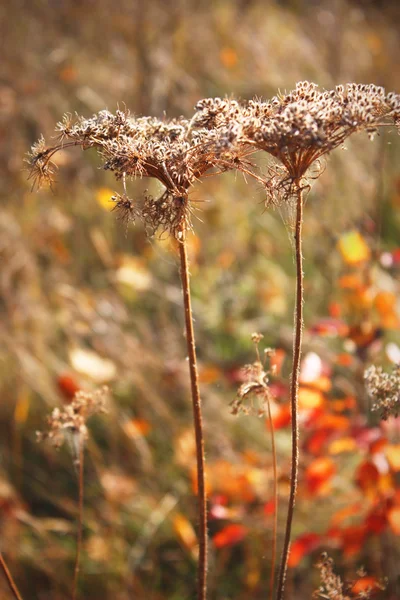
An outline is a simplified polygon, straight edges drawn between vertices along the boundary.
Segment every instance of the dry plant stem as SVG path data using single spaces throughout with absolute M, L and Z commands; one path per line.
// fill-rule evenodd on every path
M 179 243 L 181 274 L 183 293 L 185 316 L 185 323 L 191 385 L 191 393 L 192 397 L 196 447 L 197 473 L 197 480 L 200 524 L 199 525 L 199 552 L 198 575 L 198 600 L 206 600 L 207 578 L 207 564 L 208 560 L 207 553 L 207 503 L 205 481 L 205 468 L 204 439 L 200 396 L 194 333 L 191 303 L 189 267 L 187 252 L 186 237 L 186 232 L 182 230 L 182 237 Z
M 270 599 L 273 600 L 275 578 L 276 556 L 277 532 L 278 499 L 277 490 L 277 470 L 276 449 L 274 429 L 273 425 L 270 402 L 269 398 L 267 396 L 268 417 L 271 433 L 273 465 L 273 471 L 274 481 L 273 488 L 274 510 L 273 537 L 271 563 L 270 588 Z
M 15 583 L 10 571 L 9 570 L 3 556 L 1 552 L 0 553 L 0 565 L 5 575 L 8 584 L 11 591 L 13 595 L 16 600 L 22 600 L 22 598 Z
M 84 494 L 83 490 L 84 482 L 84 441 L 81 433 L 79 433 L 78 466 L 78 485 L 79 489 L 78 508 L 78 523 L 77 540 L 73 587 L 73 592 L 72 599 L 76 600 L 77 596 L 78 581 L 80 568 L 80 561 L 82 545 L 83 515 Z
M 303 210 L 303 191 L 298 180 L 296 186 L 297 203 L 296 212 L 295 239 L 296 285 L 295 330 L 293 349 L 293 360 L 291 380 L 291 412 L 292 446 L 291 478 L 289 502 L 286 525 L 284 543 L 280 568 L 277 592 L 277 600 L 282 600 L 283 596 L 290 546 L 291 530 L 297 489 L 298 471 L 299 448 L 298 444 L 299 440 L 298 413 L 298 394 L 301 352 L 303 321 L 303 283 L 302 232 Z

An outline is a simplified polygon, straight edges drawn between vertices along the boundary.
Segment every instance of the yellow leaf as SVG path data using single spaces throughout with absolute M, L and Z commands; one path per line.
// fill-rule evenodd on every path
M 364 239 L 358 231 L 354 230 L 348 232 L 341 236 L 338 243 L 338 247 L 345 262 L 350 265 L 355 265 L 361 262 L 369 260 L 370 256 L 370 250 Z
M 20 425 L 26 422 L 28 416 L 30 404 L 30 399 L 29 395 L 26 391 L 18 397 L 15 407 L 14 412 L 14 418 L 16 423 Z
M 345 452 L 353 452 L 357 449 L 357 444 L 355 440 L 351 437 L 344 437 L 333 441 L 329 447 L 329 454 L 334 455 L 339 454 Z
M 104 209 L 108 211 L 111 211 L 115 206 L 115 204 L 111 201 L 111 197 L 115 194 L 114 193 L 110 188 L 102 187 L 97 190 L 96 195 L 96 199 L 100 206 Z
M 185 516 L 178 512 L 173 518 L 173 527 L 180 540 L 184 547 L 188 549 L 192 554 L 196 554 L 197 544 L 197 537 L 192 525 Z
M 121 255 L 119 258 L 119 267 L 116 272 L 116 279 L 118 283 L 126 285 L 136 291 L 146 291 L 151 285 L 152 281 L 152 277 L 145 264 L 144 261 L 139 258 L 128 255 Z
M 385 450 L 386 457 L 392 470 L 396 472 L 400 471 L 400 444 L 393 444 L 387 446 Z

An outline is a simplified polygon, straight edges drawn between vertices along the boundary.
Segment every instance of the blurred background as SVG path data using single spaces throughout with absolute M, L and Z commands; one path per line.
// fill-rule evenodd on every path
M 345 82 L 375 83 L 400 93 L 400 7 L 397 1 L 203 0 L 85 0 L 16 0 L 0 4 L 2 51 L 0 70 L 0 166 L 2 179 L 0 217 L 0 546 L 26 600 L 62 600 L 71 598 L 77 510 L 77 479 L 71 449 L 36 443 L 36 430 L 44 430 L 50 410 L 69 402 L 77 389 L 92 390 L 106 383 L 111 391 L 108 414 L 93 419 L 86 455 L 84 545 L 80 597 L 89 600 L 172 599 L 195 598 L 196 540 L 195 460 L 190 397 L 176 247 L 167 239 L 148 239 L 139 225 L 127 228 L 115 218 L 109 198 L 119 186 L 90 152 L 60 152 L 55 189 L 31 190 L 23 158 L 42 133 L 49 142 L 55 126 L 65 112 L 87 116 L 101 109 L 129 108 L 134 115 L 190 116 L 197 101 L 207 96 L 270 97 L 307 78 L 328 89 Z M 354 594 L 385 576 L 389 585 L 382 598 L 399 599 L 400 519 L 400 419 L 380 422 L 362 381 L 365 368 L 374 363 L 389 369 L 400 360 L 399 319 L 400 222 L 400 142 L 395 132 L 384 131 L 373 143 L 361 134 L 332 155 L 307 200 L 304 230 L 306 290 L 304 355 L 300 396 L 301 420 L 300 480 L 286 598 L 309 599 L 320 583 L 315 563 L 321 551 L 328 550 L 344 580 L 355 579 L 358 566 L 364 565 L 370 578 L 360 580 Z M 294 296 L 294 269 L 290 216 L 264 208 L 261 190 L 238 176 L 227 174 L 207 180 L 191 192 L 199 212 L 190 246 L 193 299 L 204 410 L 210 503 L 210 600 L 266 598 L 272 554 L 273 478 L 270 431 L 265 420 L 250 416 L 232 417 L 229 406 L 242 380 L 241 366 L 256 359 L 251 332 L 262 332 L 265 344 L 276 349 L 273 414 L 278 456 L 279 518 L 278 557 L 282 546 L 290 462 L 288 399 Z M 130 196 L 159 190 L 153 181 L 129 182 Z M 11 597 L 0 577 L 0 597 Z

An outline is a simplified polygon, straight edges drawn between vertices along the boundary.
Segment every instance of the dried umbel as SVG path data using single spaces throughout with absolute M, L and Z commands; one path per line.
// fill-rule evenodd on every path
M 106 412 L 106 399 L 109 391 L 107 387 L 103 387 L 93 392 L 88 392 L 80 391 L 76 393 L 71 403 L 64 407 L 64 409 L 54 408 L 47 420 L 48 424 L 48 431 L 44 432 L 37 432 L 38 441 L 49 440 L 54 446 L 59 447 L 62 445 L 67 437 L 69 441 L 76 435 L 81 439 L 86 440 L 88 434 L 86 422 L 89 418 L 95 414 Z
M 220 146 L 226 148 L 246 146 L 266 152 L 277 159 L 277 164 L 270 167 L 268 176 L 264 181 L 268 201 L 273 204 L 290 198 L 299 186 L 307 185 L 309 180 L 318 176 L 321 169 L 320 159 L 343 143 L 353 133 L 364 130 L 372 138 L 380 127 L 393 125 L 400 128 L 400 96 L 393 93 L 386 94 L 383 88 L 373 85 L 350 84 L 337 86 L 335 90 L 319 91 L 317 84 L 304 81 L 298 83 L 293 91 L 276 96 L 270 100 L 264 101 L 255 99 L 241 105 L 232 101 L 223 101 L 219 98 L 203 100 L 197 104 L 198 113 L 195 122 L 207 127 L 219 129 Z
M 266 370 L 266 361 L 272 357 L 274 353 L 272 349 L 268 348 L 264 350 L 263 362 L 261 359 L 259 349 L 259 344 L 263 337 L 261 333 L 252 333 L 252 340 L 256 348 L 257 360 L 251 364 L 245 365 L 243 372 L 246 380 L 240 387 L 235 398 L 230 404 L 232 414 L 236 415 L 241 412 L 247 415 L 255 415 L 261 417 L 269 415 L 268 404 L 274 399 L 269 386 L 269 378 L 271 374 L 271 370 Z
M 374 589 L 366 589 L 357 593 L 351 592 L 354 586 L 354 582 L 347 583 L 343 583 L 340 577 L 333 572 L 334 564 L 333 559 L 329 557 L 327 553 L 323 551 L 316 566 L 320 570 L 321 584 L 320 588 L 313 594 L 313 598 L 317 599 L 334 600 L 367 600 L 373 597 L 376 597 L 375 592 L 378 590 L 386 590 L 386 585 L 382 582 L 375 582 Z M 362 578 L 366 575 L 364 569 L 360 569 L 357 574 Z
M 400 365 L 396 365 L 390 373 L 383 371 L 382 367 L 377 367 L 373 364 L 364 374 L 365 381 L 368 392 L 374 401 L 372 408 L 373 411 L 379 411 L 383 420 L 385 420 L 390 416 L 398 417 L 400 413 Z
M 117 180 L 124 180 L 124 195 L 117 194 L 111 198 L 115 203 L 115 209 L 125 222 L 141 217 L 152 234 L 157 230 L 166 231 L 179 239 L 183 231 L 191 228 L 191 216 L 192 206 L 188 196 L 190 187 L 208 171 L 219 164 L 224 171 L 236 156 L 236 148 L 226 152 L 221 156 L 218 139 L 213 130 L 196 128 L 194 124 L 183 118 L 169 120 L 161 120 L 151 117 L 134 118 L 118 109 L 114 115 L 104 109 L 89 119 L 78 118 L 74 123 L 68 114 L 56 127 L 58 142 L 54 147 L 46 147 L 43 137 L 33 147 L 29 156 L 30 174 L 34 184 L 38 186 L 44 181 L 51 181 L 57 168 L 52 159 L 59 150 L 78 145 L 84 150 L 95 148 L 101 156 L 104 169 L 113 172 Z M 125 183 L 127 178 L 155 177 L 166 189 L 158 200 L 146 195 L 143 202 L 136 203 L 127 196 Z

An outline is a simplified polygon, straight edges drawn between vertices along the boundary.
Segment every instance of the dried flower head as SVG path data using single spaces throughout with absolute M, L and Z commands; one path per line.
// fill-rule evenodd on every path
M 368 393 L 374 401 L 372 408 L 373 411 L 381 411 L 381 419 L 385 420 L 391 415 L 397 417 L 400 413 L 400 365 L 396 365 L 393 369 L 391 373 L 384 372 L 382 368 L 374 365 L 366 370 L 364 376 Z
M 30 175 L 35 185 L 39 185 L 45 180 L 51 180 L 55 168 L 51 160 L 56 151 L 73 146 L 79 146 L 84 150 L 95 148 L 103 160 L 103 168 L 113 172 L 117 180 L 123 180 L 124 186 L 127 178 L 148 177 L 155 178 L 165 187 L 165 191 L 158 200 L 146 195 L 143 203 L 135 203 L 125 194 L 116 194 L 112 199 L 115 203 L 115 209 L 126 223 L 140 216 L 151 232 L 160 229 L 180 238 L 182 231 L 190 229 L 192 207 L 188 197 L 190 187 L 209 170 L 219 164 L 225 170 L 228 166 L 230 156 L 229 152 L 225 152 L 223 160 L 219 158 L 220 150 L 215 132 L 205 128 L 197 128 L 185 118 L 162 120 L 151 117 L 133 118 L 128 112 L 116 111 L 115 115 L 103 110 L 89 119 L 78 117 L 74 123 L 68 114 L 56 127 L 58 144 L 47 149 L 43 139 L 34 145 L 29 156 Z
M 326 552 L 323 552 L 316 566 L 320 570 L 321 584 L 320 588 L 313 593 L 313 598 L 317 599 L 334 600 L 367 600 L 375 596 L 376 591 L 386 589 L 386 583 L 376 581 L 373 589 L 370 587 L 359 592 L 353 591 L 355 582 L 351 582 L 344 584 L 339 576 L 335 574 L 333 569 L 334 565 L 333 561 Z M 356 573 L 360 578 L 366 576 L 366 571 L 362 568 Z
M 246 381 L 240 386 L 236 397 L 230 404 L 232 414 L 236 415 L 241 412 L 247 415 L 251 414 L 262 417 L 268 414 L 268 403 L 272 401 L 273 397 L 269 385 L 269 378 L 271 374 L 271 369 L 265 371 L 265 363 L 273 354 L 273 350 L 269 348 L 264 350 L 264 361 L 261 360 L 259 349 L 259 344 L 263 338 L 263 335 L 259 333 L 253 333 L 251 337 L 256 349 L 257 360 L 253 363 L 244 366 L 243 371 Z
M 86 439 L 88 434 L 86 422 L 92 415 L 106 412 L 105 404 L 109 390 L 105 386 L 93 392 L 88 392 L 80 391 L 76 393 L 71 403 L 62 410 L 55 408 L 47 420 L 49 428 L 47 432 L 37 432 L 37 437 L 38 441 L 49 440 L 54 446 L 59 447 L 65 442 L 66 435 L 70 440 L 71 436 L 78 435 L 84 440 Z
M 373 85 L 351 84 L 337 86 L 335 90 L 319 91 L 317 84 L 304 81 L 298 83 L 293 91 L 276 96 L 268 101 L 254 99 L 241 106 L 234 102 L 209 99 L 198 102 L 196 122 L 206 127 L 218 127 L 220 140 L 225 140 L 225 147 L 236 146 L 243 152 L 243 145 L 270 153 L 278 162 L 270 168 L 264 183 L 268 201 L 274 203 L 289 199 L 297 188 L 308 184 L 309 180 L 318 176 L 321 171 L 321 158 L 342 144 L 354 132 L 365 130 L 371 139 L 381 126 L 393 125 L 400 128 L 400 96 L 393 93 L 385 94 L 384 88 Z

